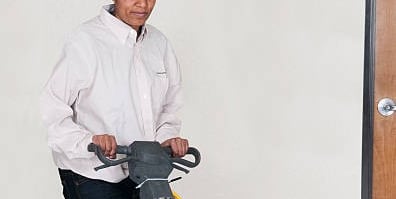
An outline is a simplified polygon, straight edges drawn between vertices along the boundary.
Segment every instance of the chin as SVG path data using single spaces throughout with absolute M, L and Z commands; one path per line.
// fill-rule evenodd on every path
M 142 26 L 145 22 L 146 21 L 142 22 L 138 22 L 134 21 L 127 24 L 130 24 L 128 25 L 137 26 Z

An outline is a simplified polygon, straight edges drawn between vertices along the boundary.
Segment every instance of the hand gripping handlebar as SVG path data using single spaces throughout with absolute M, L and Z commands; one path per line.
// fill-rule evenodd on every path
M 128 146 L 123 146 L 117 145 L 116 152 L 118 154 L 124 154 L 128 156 L 122 159 L 114 160 L 108 159 L 98 145 L 91 143 L 88 146 L 88 151 L 91 152 L 95 152 L 95 153 L 99 159 L 104 165 L 94 168 L 96 171 L 107 167 L 114 166 L 121 164 L 125 162 L 134 161 L 142 161 L 132 152 L 134 151 L 132 145 Z M 172 167 L 187 173 L 190 171 L 185 168 L 178 165 L 182 165 L 189 168 L 193 168 L 199 165 L 201 158 L 200 153 L 197 149 L 193 147 L 189 147 L 187 151 L 186 155 L 192 155 L 194 158 L 194 162 L 184 159 L 180 158 L 172 157 L 172 151 L 170 147 L 162 147 L 163 151 L 168 155 L 167 157 L 172 164 Z M 150 161 L 155 161 L 154 159 Z

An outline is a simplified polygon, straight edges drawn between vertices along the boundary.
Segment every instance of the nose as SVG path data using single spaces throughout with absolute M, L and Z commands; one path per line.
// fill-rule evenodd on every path
M 136 2 L 136 6 L 144 8 L 147 7 L 148 3 L 147 1 L 149 0 L 137 0 Z

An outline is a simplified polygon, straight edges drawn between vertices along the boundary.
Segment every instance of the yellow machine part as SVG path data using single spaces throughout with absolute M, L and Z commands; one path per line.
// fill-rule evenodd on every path
M 172 191 L 172 193 L 175 199 L 181 199 L 181 197 L 174 191 Z

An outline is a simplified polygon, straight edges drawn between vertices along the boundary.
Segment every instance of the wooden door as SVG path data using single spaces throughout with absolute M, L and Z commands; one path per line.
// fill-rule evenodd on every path
M 375 81 L 374 96 L 376 104 L 374 106 L 382 99 L 387 97 L 396 100 L 396 0 L 377 0 L 376 5 L 376 22 L 375 53 Z M 373 199 L 396 199 L 396 114 L 389 116 L 382 116 L 377 110 L 374 115 L 373 163 Z
M 367 133 L 369 122 L 372 122 L 372 137 L 364 135 L 363 152 L 363 175 L 362 198 L 383 199 L 396 199 L 396 111 L 393 115 L 387 116 L 381 115 L 377 110 L 377 105 L 380 100 L 384 98 L 390 98 L 396 101 L 396 0 L 372 0 L 367 2 L 367 6 L 372 12 L 366 12 L 372 21 L 366 21 L 366 27 L 371 26 L 371 30 L 366 28 L 366 53 L 365 87 L 365 99 L 367 103 L 363 103 L 370 106 L 371 111 L 365 111 L 364 119 L 363 131 Z M 367 161 L 370 156 L 372 160 L 370 169 L 365 168 Z M 371 149 L 367 151 L 367 143 L 367 138 L 371 138 Z M 365 180 L 371 180 L 371 186 L 365 186 Z M 367 121 L 367 116 L 372 114 L 372 119 Z M 367 90 L 367 85 L 369 88 L 371 83 L 371 91 Z M 371 169 L 371 174 L 364 173 Z M 366 65 L 371 65 L 371 71 Z M 371 92 L 371 95 L 366 92 Z M 366 99 L 371 97 L 372 99 Z

